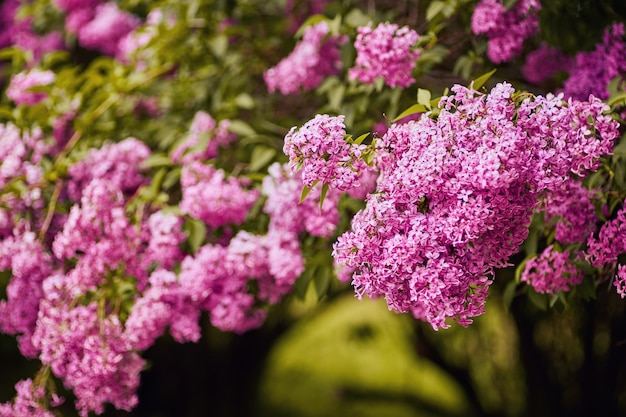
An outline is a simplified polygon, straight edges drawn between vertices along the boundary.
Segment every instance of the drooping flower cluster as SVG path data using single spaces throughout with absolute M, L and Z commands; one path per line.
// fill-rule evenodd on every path
M 72 307 L 72 297 L 62 275 L 52 275 L 44 281 L 44 298 L 40 305 L 37 328 L 33 336 L 33 343 L 40 351 L 40 359 L 43 364 L 50 366 L 53 373 L 64 381 L 65 386 L 73 390 L 77 398 L 76 407 L 81 417 L 86 417 L 91 410 L 99 414 L 103 413 L 105 403 L 112 403 L 117 409 L 131 410 L 137 403 L 136 391 L 139 384 L 139 374 L 145 363 L 138 353 L 133 351 L 123 336 L 123 329 L 119 319 L 115 314 L 104 315 L 96 302 Z
M 349 70 L 349 76 L 351 80 L 357 79 L 362 83 L 370 84 L 375 82 L 376 78 L 381 77 L 389 87 L 407 87 L 415 82 L 411 74 L 416 65 L 416 61 L 421 52 L 416 47 L 419 36 L 415 31 L 406 26 L 400 28 L 397 24 L 387 23 L 381 23 L 374 30 L 370 25 L 357 28 L 358 34 L 354 45 L 357 52 L 355 66 Z
M 616 262 L 619 254 L 626 252 L 626 205 L 618 211 L 615 218 L 603 224 L 599 231 L 597 236 L 591 235 L 587 241 L 587 252 L 586 257 L 593 267 L 603 268 L 608 264 Z
M 119 46 L 122 39 L 141 24 L 141 20 L 129 13 L 120 9 L 115 2 L 103 2 L 99 0 L 57 0 L 53 2 L 58 8 L 66 13 L 65 27 L 68 32 L 76 34 L 79 42 L 83 47 L 97 50 L 111 56 L 121 56 Z
M 7 96 L 18 105 L 34 105 L 44 100 L 48 95 L 44 92 L 37 92 L 29 91 L 30 88 L 41 86 L 45 86 L 53 83 L 56 77 L 52 71 L 42 71 L 37 69 L 33 69 L 29 71 L 17 74 L 11 77 L 11 82 L 6 92 Z
M 571 180 L 564 183 L 562 187 L 552 190 L 541 198 L 539 207 L 536 209 L 545 213 L 545 220 L 547 224 L 555 223 L 555 239 L 559 242 L 566 244 L 570 244 L 587 241 L 587 239 L 595 229 L 596 215 L 594 206 L 591 201 L 593 195 L 591 191 L 583 187 L 579 181 Z
M 359 181 L 363 173 L 367 170 L 366 165 L 360 157 L 365 146 L 349 143 L 345 140 L 346 134 L 343 116 L 332 117 L 327 115 L 318 115 L 299 129 L 293 127 L 285 137 L 284 152 L 289 158 L 289 168 L 293 173 L 302 167 L 302 181 L 306 187 L 312 188 L 319 182 L 341 191 L 345 191 L 361 186 Z
M 526 61 L 521 69 L 523 77 L 529 82 L 535 84 L 540 84 L 560 72 L 569 72 L 573 64 L 573 59 L 565 54 L 557 48 L 542 43 L 540 47 L 526 56 Z M 587 94 L 585 98 L 589 96 Z
M 264 72 L 264 79 L 269 91 L 273 92 L 277 90 L 286 95 L 296 93 L 301 89 L 310 90 L 315 88 L 328 76 L 337 74 L 341 67 L 341 62 L 339 46 L 346 42 L 346 38 L 336 35 L 329 35 L 329 28 L 327 22 L 321 22 L 307 28 L 304 33 L 303 38 L 296 46 L 293 52 L 274 67 Z
M 250 185 L 248 180 L 231 177 L 226 178 L 225 172 L 210 165 L 205 165 L 196 161 L 183 166 L 181 182 L 183 196 L 180 205 L 181 212 L 204 222 L 213 228 L 217 228 L 229 224 L 239 224 L 243 223 L 250 209 L 258 199 L 259 193 L 256 189 L 246 190 L 245 186 Z
M 578 270 L 571 260 L 569 251 L 558 252 L 552 244 L 544 250 L 540 256 L 528 260 L 522 273 L 520 281 L 530 285 L 539 293 L 555 294 L 561 291 L 569 291 L 572 287 L 581 283 L 583 278 L 582 272 Z
M 42 403 L 45 396 L 45 392 L 43 388 L 34 386 L 32 379 L 26 379 L 18 382 L 15 386 L 17 394 L 12 404 L 8 403 L 0 404 L 0 417 L 55 417 L 55 414 L 43 407 Z M 59 397 L 55 396 L 56 400 L 53 406 L 59 405 L 63 400 Z
M 626 45 L 624 23 L 616 23 L 605 29 L 602 40 L 593 51 L 585 52 L 580 52 L 576 55 L 575 62 L 568 78 L 564 83 L 563 92 L 565 96 L 581 100 L 585 99 L 591 94 L 606 100 L 609 94 L 607 88 L 609 81 L 618 75 L 626 72 Z
M 192 161 L 199 161 L 203 162 L 209 159 L 214 158 L 218 155 L 218 148 L 223 147 L 236 140 L 236 136 L 228 130 L 230 124 L 230 120 L 223 120 L 218 123 L 207 113 L 203 111 L 199 111 L 195 115 L 192 121 L 187 139 L 171 153 L 171 159 L 177 163 L 188 163 Z
M 558 189 L 573 175 L 583 175 L 587 170 L 596 168 L 598 156 L 610 152 L 613 141 L 618 135 L 617 124 L 601 113 L 607 108 L 596 98 L 586 102 L 566 102 L 554 96 L 517 99 L 511 86 L 503 82 L 485 96 L 462 86 L 453 86 L 451 95 L 440 100 L 440 113 L 436 120 L 423 116 L 419 121 L 393 126 L 377 144 L 377 165 L 381 171 L 376 192 L 368 196 L 366 208 L 353 217 L 351 230 L 340 237 L 334 247 L 334 257 L 345 269 L 354 271 L 352 281 L 358 296 L 385 297 L 390 309 L 401 312 L 411 312 L 416 317 L 429 322 L 434 328 L 447 327 L 446 318 L 453 318 L 462 325 L 470 324 L 472 316 L 481 315 L 494 268 L 506 266 L 508 258 L 516 252 L 528 233 L 527 225 L 540 193 Z
M 7 334 L 18 335 L 18 345 L 21 353 L 26 357 L 33 358 L 37 356 L 37 350 L 32 346 L 31 337 L 34 332 L 39 308 L 39 303 L 43 295 L 42 282 L 52 271 L 52 261 L 50 255 L 45 252 L 43 247 L 36 239 L 34 233 L 29 232 L 19 236 L 6 238 L 0 242 L 0 271 L 11 270 L 12 278 L 6 289 L 7 300 L 0 300 L 0 331 Z
M 474 34 L 482 34 L 487 36 L 488 40 L 487 54 L 490 60 L 495 63 L 504 63 L 521 53 L 524 40 L 537 33 L 539 28 L 538 21 L 538 12 L 541 6 L 538 0 L 521 0 L 517 2 L 509 10 L 504 6 L 502 0 L 482 0 L 474 9 L 471 22 L 471 28 Z
M 179 280 L 182 292 L 191 304 L 209 312 L 212 324 L 222 330 L 240 333 L 259 326 L 265 321 L 266 311 L 257 306 L 258 302 L 275 303 L 287 292 L 291 289 L 296 279 L 303 270 L 304 266 L 299 243 L 295 234 L 287 231 L 272 231 L 264 236 L 254 235 L 241 230 L 230 242 L 228 246 L 208 245 L 202 246 L 193 257 L 188 257 L 183 261 Z M 257 291 L 250 291 L 252 281 Z
M 70 181 L 68 185 L 68 193 L 73 200 L 79 200 L 83 190 L 93 179 L 105 179 L 114 184 L 127 194 L 132 193 L 146 181 L 142 173 L 141 163 L 147 159 L 151 152 L 147 145 L 135 138 L 128 138 L 117 143 L 111 144 L 105 144 L 102 148 L 90 150 L 86 158 L 72 165 L 69 169 Z
M 263 209 L 270 217 L 270 230 L 282 230 L 297 233 L 305 231 L 314 236 L 329 237 L 333 234 L 339 221 L 339 214 L 337 206 L 339 198 L 339 192 L 333 188 L 329 190 L 320 208 L 319 203 L 321 191 L 319 186 L 312 190 L 308 197 L 299 203 L 300 194 L 304 185 L 299 171 L 291 174 L 287 166 L 275 163 L 268 168 L 268 176 L 264 177 L 262 193 L 268 197 Z
M 28 53 L 26 56 L 29 68 L 35 66 L 41 59 L 45 53 L 63 49 L 64 45 L 63 38 L 60 32 L 55 31 L 45 34 L 37 34 L 32 30 L 32 18 L 18 18 L 18 11 L 21 4 L 20 0 L 7 0 L 0 3 L 0 49 L 10 46 L 16 46 Z

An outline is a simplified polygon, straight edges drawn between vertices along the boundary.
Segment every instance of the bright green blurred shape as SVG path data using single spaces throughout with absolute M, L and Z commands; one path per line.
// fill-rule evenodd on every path
M 431 362 L 415 355 L 414 336 L 407 317 L 388 312 L 384 301 L 357 300 L 352 297 L 343 297 L 331 303 L 323 310 L 308 320 L 302 320 L 278 342 L 270 355 L 259 393 L 259 416 L 382 416 L 389 417 L 454 416 L 467 415 L 468 406 L 462 391 L 456 382 Z

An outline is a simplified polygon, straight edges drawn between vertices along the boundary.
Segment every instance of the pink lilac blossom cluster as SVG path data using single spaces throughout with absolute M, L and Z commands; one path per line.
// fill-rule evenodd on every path
M 376 142 L 376 163 L 381 172 L 376 191 L 368 196 L 365 209 L 356 214 L 352 221 L 352 229 L 338 238 L 333 253 L 339 267 L 345 269 L 344 278 L 353 270 L 352 281 L 358 296 L 384 297 L 390 309 L 400 312 L 411 312 L 415 317 L 429 322 L 435 329 L 448 327 L 447 318 L 452 318 L 466 327 L 471 321 L 471 317 L 482 314 L 494 268 L 504 267 L 527 236 L 530 218 L 540 194 L 561 188 L 572 175 L 583 175 L 587 170 L 597 168 L 597 157 L 611 152 L 613 141 L 618 136 L 617 123 L 602 114 L 608 107 L 594 97 L 587 102 L 563 101 L 561 97 L 551 95 L 516 100 L 511 84 L 503 83 L 493 88 L 489 94 L 482 94 L 458 85 L 453 87 L 451 95 L 440 99 L 440 114 L 434 119 L 424 115 L 417 121 L 391 127 L 382 139 Z
M 553 295 L 561 291 L 567 292 L 573 287 L 581 283 L 583 279 L 583 274 L 577 268 L 571 260 L 571 255 L 569 251 L 557 251 L 553 245 L 549 245 L 540 255 L 527 261 L 521 276 L 520 281 L 532 286 L 537 293 L 545 293 Z
M 535 84 L 540 84 L 551 78 L 560 72 L 569 72 L 574 63 L 574 60 L 557 48 L 542 43 L 540 47 L 526 56 L 524 64 L 521 69 L 523 77 L 529 82 Z M 594 92 L 595 96 L 598 94 Z
M 12 278 L 6 289 L 6 300 L 0 300 L 0 331 L 6 334 L 17 335 L 18 346 L 23 356 L 30 358 L 37 357 L 38 352 L 32 344 L 31 338 L 36 326 L 39 303 L 43 296 L 42 285 L 43 280 L 52 273 L 53 266 L 51 257 L 36 238 L 35 234 L 30 231 L 20 235 L 6 238 L 0 241 L 0 271 L 11 270 Z
M 301 254 L 299 241 L 294 233 L 277 230 L 264 235 L 255 235 L 241 230 L 226 246 L 209 244 L 200 248 L 193 257 L 189 256 L 183 260 L 179 280 L 182 292 L 189 303 L 209 312 L 211 321 L 214 326 L 223 330 L 241 333 L 261 325 L 266 318 L 266 311 L 259 307 L 259 301 L 266 303 L 275 303 L 292 288 L 295 281 L 304 269 L 304 261 Z M 250 291 L 251 283 L 255 283 L 256 293 Z
M 91 149 L 86 158 L 72 165 L 68 170 L 70 178 L 68 185 L 68 194 L 72 200 L 78 201 L 85 187 L 94 179 L 106 179 L 114 184 L 127 194 L 131 194 L 141 185 L 147 181 L 142 174 L 141 164 L 150 156 L 151 152 L 148 146 L 140 140 L 131 137 L 116 143 L 108 143 L 99 149 Z
M 268 197 L 262 210 L 270 216 L 269 230 L 282 230 L 297 233 L 304 231 L 314 236 L 329 237 L 334 233 L 339 221 L 338 205 L 340 194 L 336 189 L 329 189 L 320 209 L 319 201 L 321 196 L 321 191 L 319 187 L 314 188 L 306 198 L 299 204 L 299 199 L 304 185 L 300 171 L 292 174 L 286 164 L 273 163 L 268 169 L 268 175 L 263 180 L 262 193 Z
M 223 120 L 218 123 L 206 112 L 200 111 L 194 115 L 186 140 L 174 150 L 170 154 L 171 159 L 176 163 L 188 164 L 192 161 L 197 161 L 204 162 L 209 159 L 214 158 L 218 155 L 218 148 L 226 146 L 236 140 L 236 136 L 228 130 L 230 124 L 230 120 Z
M 341 68 L 341 60 L 339 47 L 346 42 L 347 38 L 337 35 L 330 35 L 329 25 L 325 22 L 321 22 L 306 28 L 302 40 L 297 44 L 292 52 L 275 66 L 264 72 L 263 77 L 270 92 L 280 91 L 284 95 L 296 93 L 302 89 L 306 91 L 316 88 L 326 77 L 337 74 Z
M 117 409 L 130 410 L 138 403 L 136 392 L 139 384 L 139 374 L 146 363 L 138 353 L 132 350 L 128 342 L 123 336 L 123 327 L 117 315 L 109 312 L 105 317 L 97 302 L 92 302 L 86 305 L 77 305 L 63 276 L 58 273 L 47 277 L 43 284 L 44 297 L 40 304 L 36 330 L 33 336 L 33 343 L 41 352 L 39 357 L 42 363 L 49 366 L 55 376 L 63 380 L 65 386 L 76 394 L 76 407 L 81 417 L 86 417 L 91 410 L 99 414 L 103 413 L 105 403 L 112 403 Z
M 34 184 L 41 178 L 42 171 L 38 164 L 41 161 L 42 157 L 50 152 L 50 146 L 45 143 L 42 132 L 38 130 L 34 130 L 30 132 L 20 132 L 20 128 L 10 123 L 5 124 L 0 124 L 0 187 L 4 187 L 12 180 L 19 176 L 24 176 L 27 183 Z
M 333 117 L 324 114 L 318 115 L 298 129 L 294 126 L 285 137 L 283 152 L 289 157 L 289 167 L 292 173 L 302 168 L 302 181 L 306 187 L 312 189 L 319 182 L 341 191 L 345 191 L 361 187 L 360 180 L 364 172 L 368 170 L 367 166 L 361 157 L 365 145 L 352 144 L 347 142 L 344 120 L 344 116 Z
M 353 80 L 358 79 L 360 83 L 373 84 L 378 77 L 383 79 L 388 86 L 405 88 L 416 82 L 411 75 L 421 51 L 415 46 L 420 37 L 415 31 L 406 26 L 400 28 L 397 24 L 387 23 L 380 23 L 374 30 L 370 25 L 357 28 L 357 36 L 354 46 L 357 53 L 355 64 L 349 71 L 349 78 Z
M 182 199 L 179 204 L 181 212 L 204 222 L 212 228 L 216 228 L 230 224 L 240 224 L 244 222 L 250 209 L 255 203 L 259 196 L 258 190 L 245 188 L 250 185 L 250 181 L 233 177 L 227 177 L 224 171 L 211 165 L 205 165 L 197 161 L 193 161 L 183 167 L 181 180 L 182 192 Z
M 57 8 L 66 13 L 65 27 L 68 32 L 76 35 L 79 43 L 84 47 L 96 50 L 110 56 L 124 56 L 120 51 L 120 44 L 122 40 L 142 23 L 140 19 L 125 11 L 120 9 L 115 2 L 103 2 L 99 0 L 54 0 L 54 4 Z
M 597 235 L 590 235 L 587 241 L 587 249 L 585 257 L 588 262 L 593 266 L 597 268 L 603 268 L 610 264 L 617 262 L 617 257 L 626 251 L 626 205 L 617 211 L 615 217 L 602 225 Z
M 0 403 L 0 417 L 55 417 L 55 414 L 42 405 L 46 396 L 45 390 L 41 387 L 35 386 L 30 378 L 18 382 L 15 386 L 16 392 L 16 396 L 13 403 Z M 62 399 L 56 395 L 53 406 L 57 406 L 62 403 Z
M 28 66 L 32 67 L 38 64 L 44 54 L 54 51 L 64 49 L 64 41 L 61 33 L 57 31 L 53 31 L 42 35 L 34 33 L 31 26 L 31 18 L 19 19 L 17 13 L 21 3 L 19 0 L 7 0 L 0 4 L 0 49 L 10 46 L 16 46 L 29 53 L 26 57 Z
M 545 221 L 549 226 L 554 224 L 555 230 L 555 239 L 564 244 L 572 244 L 580 242 L 586 242 L 588 238 L 594 231 L 597 218 L 595 208 L 592 202 L 593 192 L 584 187 L 580 181 L 571 179 L 564 183 L 562 187 L 552 190 L 540 198 L 539 205 L 536 210 L 543 212 L 545 216 Z
M 626 73 L 626 42 L 624 37 L 625 31 L 623 23 L 616 23 L 605 29 L 602 40 L 593 51 L 585 52 L 580 52 L 576 55 L 574 64 L 570 71 L 569 78 L 564 82 L 563 91 L 566 97 L 570 97 L 581 100 L 586 98 L 591 94 L 606 100 L 609 94 L 607 87 L 609 81 L 618 75 Z
M 482 0 L 474 9 L 471 21 L 471 29 L 475 35 L 486 35 L 488 39 L 487 55 L 493 63 L 502 63 L 508 61 L 522 52 L 524 41 L 539 32 L 538 13 L 541 7 L 539 0 L 519 0 L 509 10 L 504 6 L 502 0 Z
M 34 105 L 46 99 L 48 93 L 29 91 L 32 87 L 41 87 L 49 85 L 55 81 L 56 77 L 55 73 L 48 70 L 44 71 L 37 69 L 33 69 L 26 72 L 19 73 L 12 76 L 10 83 L 6 91 L 7 97 L 13 101 L 17 105 Z

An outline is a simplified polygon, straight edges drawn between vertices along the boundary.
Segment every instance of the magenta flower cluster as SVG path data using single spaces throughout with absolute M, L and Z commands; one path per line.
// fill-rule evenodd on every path
M 339 48 L 346 41 L 345 37 L 329 34 L 329 25 L 325 22 L 321 22 L 307 28 L 304 33 L 303 38 L 296 46 L 292 53 L 275 66 L 264 72 L 264 80 L 270 92 L 280 91 L 283 95 L 292 94 L 301 90 L 310 90 L 316 88 L 326 77 L 337 74 L 341 68 L 341 60 Z
M 360 178 L 367 168 L 361 157 L 362 151 L 366 146 L 347 142 L 344 121 L 344 116 L 317 115 L 298 129 L 294 126 L 285 137 L 284 152 L 289 158 L 289 167 L 292 172 L 302 169 L 302 181 L 306 187 L 313 188 L 319 182 L 341 191 L 346 191 L 360 186 Z
M 44 92 L 38 92 L 30 91 L 28 90 L 34 87 L 41 87 L 52 84 L 57 76 L 51 71 L 44 71 L 37 69 L 33 69 L 26 72 L 19 73 L 11 77 L 11 81 L 6 92 L 7 96 L 17 105 L 34 105 L 44 100 L 48 95 Z
M 218 123 L 207 113 L 203 111 L 198 111 L 193 119 L 186 140 L 170 153 L 171 159 L 177 163 L 188 163 L 195 160 L 200 161 L 205 161 L 218 156 L 218 147 L 224 147 L 233 142 L 237 137 L 228 130 L 230 124 L 230 120 L 223 120 Z
M 574 64 L 570 71 L 569 78 L 564 82 L 563 91 L 566 97 L 570 97 L 581 100 L 592 94 L 603 99 L 607 99 L 609 94 L 607 88 L 608 83 L 615 77 L 626 72 L 626 45 L 624 23 L 615 23 L 605 29 L 602 40 L 591 52 L 580 52 L 576 55 Z
M 509 10 L 504 6 L 502 0 L 481 0 L 474 10 L 471 22 L 471 28 L 474 34 L 487 36 L 488 40 L 487 54 L 490 60 L 495 63 L 502 63 L 508 61 L 522 52 L 523 42 L 528 38 L 536 34 L 539 30 L 538 15 L 541 6 L 538 0 L 519 0 Z
M 526 238 L 531 215 L 541 194 L 561 189 L 572 176 L 582 175 L 598 166 L 597 158 L 612 151 L 613 142 L 618 135 L 617 124 L 602 113 L 608 108 L 595 97 L 586 102 L 565 101 L 559 96 L 517 98 L 512 87 L 506 83 L 498 85 L 487 95 L 456 85 L 450 95 L 441 99 L 439 114 L 435 120 L 424 115 L 418 121 L 392 126 L 377 144 L 376 162 L 381 172 L 376 191 L 368 196 L 366 208 L 353 217 L 352 230 L 340 236 L 334 247 L 334 256 L 340 267 L 352 272 L 352 282 L 358 296 L 384 297 L 390 309 L 400 312 L 411 312 L 415 317 L 429 322 L 435 329 L 448 327 L 447 318 L 452 318 L 463 325 L 471 324 L 471 317 L 481 314 L 494 268 L 506 266 L 509 258 Z
M 415 31 L 406 26 L 400 28 L 398 25 L 390 23 L 382 23 L 372 30 L 371 24 L 357 29 L 357 36 L 354 46 L 357 52 L 355 64 L 349 71 L 350 80 L 358 79 L 360 83 L 373 84 L 378 77 L 383 79 L 386 85 L 393 87 L 407 87 L 414 83 L 412 72 L 420 55 L 420 51 L 416 46 L 419 36 Z
M 539 84 L 551 78 L 560 72 L 569 72 L 574 62 L 573 58 L 569 57 L 557 48 L 542 43 L 538 49 L 528 54 L 524 64 L 521 69 L 523 77 L 529 82 L 535 84 Z M 593 93 L 597 96 L 599 94 Z M 586 94 L 585 98 L 589 96 Z
M 522 273 L 520 281 L 529 284 L 539 293 L 555 294 L 561 291 L 569 291 L 572 287 L 581 283 L 584 275 L 577 268 L 571 260 L 571 255 L 569 251 L 562 252 L 555 250 L 554 246 L 550 245 L 542 252 L 540 256 L 528 260 Z

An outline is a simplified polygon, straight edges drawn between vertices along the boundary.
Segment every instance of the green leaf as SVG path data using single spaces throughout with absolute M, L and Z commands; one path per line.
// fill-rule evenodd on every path
M 405 117 L 418 113 L 423 113 L 427 111 L 428 109 L 422 104 L 417 103 L 413 105 L 407 109 L 399 115 L 394 119 L 393 120 L 394 123 L 400 120 Z
M 258 171 L 262 168 L 266 166 L 270 161 L 272 161 L 276 154 L 276 150 L 275 149 L 263 146 L 256 146 L 253 150 L 251 156 L 249 167 L 249 171 Z
M 302 24 L 298 30 L 295 35 L 296 38 L 301 38 L 308 27 L 313 26 L 318 23 L 324 21 L 329 21 L 329 19 L 325 16 L 321 14 L 315 14 L 317 15 L 313 15 L 306 19 L 304 23 Z
M 297 279 L 294 286 L 294 293 L 299 299 L 304 300 L 310 283 L 312 280 L 317 268 L 313 267 L 307 265 L 304 271 Z
M 429 90 L 418 88 L 417 96 L 417 100 L 418 104 L 422 104 L 423 105 L 428 109 L 430 110 L 431 106 L 431 93 Z
M 299 200 L 298 204 L 301 204 L 306 198 L 309 194 L 311 190 L 311 188 L 304 186 L 302 190 L 300 199 Z
M 322 187 L 319 204 L 320 213 L 321 212 L 324 200 L 325 200 L 327 193 L 329 189 L 329 185 L 326 183 L 324 183 Z
M 430 3 L 427 9 L 426 14 L 426 20 L 428 21 L 432 21 L 437 15 L 443 11 L 446 6 L 445 2 L 437 0 Z
M 192 253 L 196 253 L 199 248 L 203 243 L 205 239 L 207 230 L 205 223 L 199 220 L 191 218 L 186 221 L 185 225 L 185 229 L 188 235 L 188 240 Z
M 141 168 L 147 169 L 151 168 L 162 167 L 168 167 L 174 165 L 171 159 L 167 155 L 163 154 L 154 153 L 144 160 L 141 164 Z
M 626 103 L 626 92 L 620 92 L 620 93 L 613 95 L 607 100 L 607 104 L 611 107 L 614 107 L 615 105 L 622 104 Z
M 614 147 L 613 152 L 614 155 L 619 156 L 626 156 L 626 135 L 623 135 L 618 145 Z
M 319 301 L 320 300 L 327 295 L 330 286 L 331 278 L 329 273 L 328 268 L 318 268 L 317 272 L 314 276 L 314 281 Z
M 346 15 L 344 19 L 345 23 L 350 26 L 355 27 L 364 26 L 371 22 L 371 17 L 358 8 L 352 8 Z
M 240 93 L 235 99 L 235 103 L 238 107 L 249 110 L 255 107 L 255 103 L 254 100 L 249 94 L 245 93 Z
M 473 81 L 471 85 L 472 85 L 473 89 L 477 91 L 487 82 L 496 71 L 498 69 L 493 69 L 493 70 L 487 73 L 480 76 Z
M 354 144 L 358 145 L 362 144 L 362 143 L 366 137 L 367 138 L 370 134 L 370 132 L 368 132 L 364 134 L 359 136 L 356 140 L 353 141 Z
M 208 42 L 209 46 L 214 53 L 218 58 L 224 57 L 227 51 L 228 47 L 228 37 L 223 35 L 219 35 L 212 39 Z
M 236 134 L 244 137 L 249 136 L 255 135 L 256 132 L 250 125 L 243 121 L 238 119 L 234 119 L 236 120 L 232 120 L 228 128 L 229 131 Z

